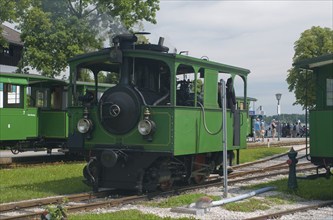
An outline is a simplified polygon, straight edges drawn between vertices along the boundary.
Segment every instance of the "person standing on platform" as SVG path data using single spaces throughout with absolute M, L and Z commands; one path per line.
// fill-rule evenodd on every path
M 264 142 L 265 132 L 265 124 L 264 120 L 261 120 L 260 125 L 260 133 L 261 141 Z
M 275 119 L 273 119 L 271 123 L 272 138 L 272 140 L 275 140 L 276 130 L 276 126 L 277 128 L 275 121 Z
M 256 121 L 254 125 L 255 133 L 255 141 L 260 141 L 261 131 L 260 121 L 259 118 L 256 118 Z

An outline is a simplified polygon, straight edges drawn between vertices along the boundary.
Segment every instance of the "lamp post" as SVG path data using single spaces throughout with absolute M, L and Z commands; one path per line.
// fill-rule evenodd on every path
M 280 116 L 280 101 L 282 94 L 280 93 L 276 93 L 278 94 L 275 94 L 277 101 L 278 101 L 277 106 L 278 123 L 278 141 L 280 141 L 281 126 L 280 119 L 279 114 Z

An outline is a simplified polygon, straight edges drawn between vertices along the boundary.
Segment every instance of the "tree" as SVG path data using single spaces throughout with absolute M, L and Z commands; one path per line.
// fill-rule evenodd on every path
M 304 31 L 301 35 L 299 39 L 294 43 L 294 47 L 295 53 L 293 59 L 293 63 L 297 62 L 301 60 L 316 57 L 321 55 L 328 54 L 333 52 L 333 33 L 332 29 L 328 28 L 324 28 L 317 26 L 313 26 L 312 28 Z M 287 82 L 289 91 L 295 93 L 296 100 L 294 105 L 299 104 L 303 107 L 303 109 L 307 106 L 311 109 L 315 107 L 315 99 L 316 89 L 315 85 L 316 77 L 311 71 L 304 70 L 294 67 L 288 70 Z
M 67 59 L 75 55 L 95 50 L 101 48 L 105 40 L 115 34 L 122 33 L 132 28 L 137 24 L 144 20 L 155 23 L 156 12 L 159 8 L 158 4 L 160 0 L 146 0 L 142 1 L 136 0 L 127 0 L 125 1 L 115 0 L 25 0 L 29 2 L 29 7 L 25 7 L 18 20 L 21 33 L 21 38 L 25 46 L 23 57 L 24 57 L 20 65 L 22 69 L 28 65 L 45 75 L 54 77 L 58 75 L 64 70 L 67 65 Z

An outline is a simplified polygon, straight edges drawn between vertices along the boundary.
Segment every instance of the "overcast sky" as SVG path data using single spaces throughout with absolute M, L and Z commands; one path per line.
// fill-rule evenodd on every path
M 286 81 L 287 71 L 292 65 L 292 58 L 294 54 L 294 42 L 299 39 L 301 33 L 313 26 L 317 26 L 333 28 L 332 19 L 333 0 L 318 1 L 214 1 L 160 0 L 160 9 L 157 13 L 157 24 L 144 24 L 145 30 L 153 34 L 147 36 L 153 44 L 157 42 L 159 36 L 165 37 L 167 46 L 174 47 L 179 51 L 188 50 L 190 56 L 199 57 L 208 56 L 210 60 L 241 67 L 249 69 L 251 72 L 248 78 L 248 96 L 257 98 L 256 108 L 262 106 L 267 116 L 277 114 L 277 101 L 275 97 L 275 93 L 282 93 L 281 103 L 281 113 L 304 113 L 301 107 L 292 105 L 295 101 L 294 94 L 289 92 Z

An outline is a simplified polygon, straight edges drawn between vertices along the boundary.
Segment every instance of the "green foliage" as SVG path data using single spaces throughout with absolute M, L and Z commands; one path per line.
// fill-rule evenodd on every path
M 47 206 L 46 210 L 47 212 L 50 217 L 50 219 L 55 220 L 63 220 L 67 215 L 67 209 L 62 206 L 64 205 L 56 205 L 58 206 L 52 205 L 48 205 L 50 206 Z
M 25 46 L 23 57 L 24 57 L 20 64 L 21 71 L 27 70 L 28 65 L 45 75 L 53 77 L 59 75 L 64 70 L 67 65 L 67 59 L 75 55 L 95 50 L 101 48 L 104 41 L 115 34 L 124 32 L 131 28 L 138 23 L 144 20 L 149 22 L 156 23 L 155 17 L 156 13 L 159 9 L 158 0 L 139 1 L 135 0 L 120 1 L 116 0 L 56 0 L 21 0 L 11 4 L 14 15 L 3 16 L 6 21 L 14 18 L 18 21 L 21 32 L 21 38 Z M 4 4 L 2 0 L 0 4 Z
M 150 220 L 193 220 L 196 218 L 187 218 L 185 217 L 181 218 L 161 217 L 151 214 L 145 214 L 137 210 L 121 210 L 123 211 L 118 211 L 110 213 L 98 214 L 77 214 L 69 216 L 68 220 L 102 220 L 106 219 L 119 220 L 129 219 L 130 220 L 143 220 L 141 219 Z
M 82 181 L 82 171 L 85 164 L 61 164 L 57 165 L 49 165 L 37 167 L 31 167 L 11 169 L 4 169 L 0 170 L 0 175 L 1 179 L 0 184 L 0 188 L 1 194 L 0 199 L 0 203 L 16 201 L 26 199 L 37 198 L 64 194 L 77 193 L 86 191 L 90 191 L 90 188 L 85 185 Z
M 294 43 L 294 47 L 295 53 L 293 59 L 294 63 L 301 60 L 315 57 L 326 54 L 333 53 L 333 30 L 329 28 L 324 28 L 317 26 L 313 26 L 312 28 L 307 30 L 302 33 L 300 38 Z M 294 67 L 288 70 L 287 82 L 289 86 L 288 90 L 295 93 L 296 100 L 294 104 L 300 104 L 304 109 L 306 105 L 311 109 L 315 107 L 315 94 L 316 90 L 315 86 L 316 76 L 311 72 Z
M 85 70 L 81 70 L 79 76 L 79 81 L 88 82 L 93 82 L 94 80 L 94 78 L 90 76 L 90 74 L 88 70 L 84 69 Z
M 333 200 L 333 192 L 332 188 L 333 182 L 333 178 L 328 179 L 324 178 L 320 178 L 313 180 L 297 179 L 298 185 L 298 186 L 297 190 L 293 191 L 288 188 L 288 179 L 283 179 L 266 183 L 264 183 L 247 187 L 246 188 L 256 189 L 268 186 L 273 186 L 277 187 L 277 191 L 279 191 L 285 193 L 290 196 L 294 196 L 293 200 L 297 200 L 296 196 L 308 200 Z M 289 196 L 286 200 L 290 200 Z
M 119 74 L 115 73 L 111 73 L 107 74 L 107 75 L 104 82 L 107 83 L 115 84 L 119 82 Z
M 214 200 L 218 200 L 221 198 L 217 196 L 211 196 L 200 193 L 198 194 L 185 194 L 177 196 L 170 197 L 160 202 L 156 202 L 152 201 L 144 203 L 144 205 L 155 207 L 164 208 L 168 208 L 177 207 L 181 206 L 188 205 L 195 202 L 200 198 L 204 196 L 207 196 L 213 199 Z

